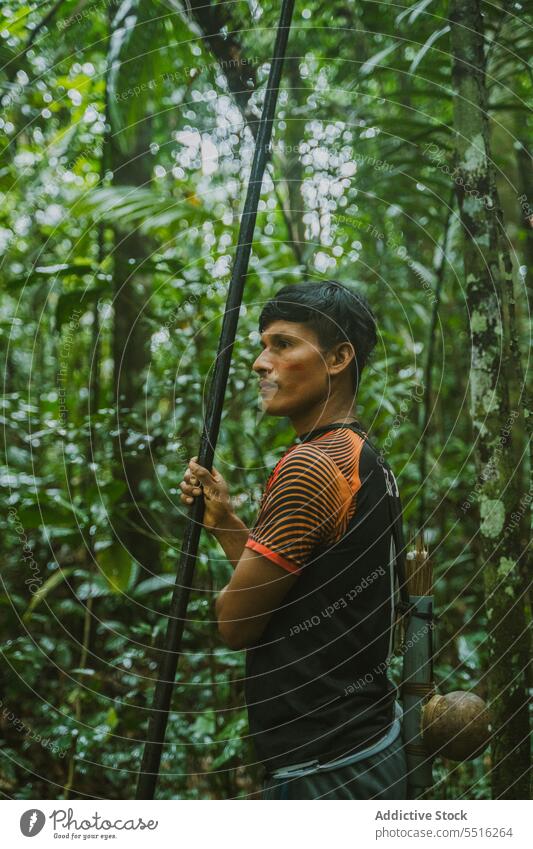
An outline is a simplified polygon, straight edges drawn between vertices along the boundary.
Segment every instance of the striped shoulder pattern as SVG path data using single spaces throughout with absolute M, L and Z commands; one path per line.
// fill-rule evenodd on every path
M 364 441 L 350 429 L 338 429 L 326 433 L 310 441 L 292 446 L 277 464 L 268 481 L 259 513 L 246 545 L 272 560 L 286 570 L 297 573 L 312 559 L 312 552 L 318 545 L 335 542 L 343 536 L 356 508 L 356 496 L 361 484 L 359 476 L 359 460 Z

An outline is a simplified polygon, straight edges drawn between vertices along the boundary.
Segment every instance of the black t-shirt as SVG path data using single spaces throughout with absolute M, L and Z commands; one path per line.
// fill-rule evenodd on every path
M 250 728 L 258 755 L 268 770 L 314 759 L 323 761 L 358 751 L 382 736 L 391 726 L 396 689 L 386 675 L 392 648 L 392 630 L 396 589 L 393 539 L 387 493 L 398 492 L 391 474 L 358 425 L 330 425 L 303 435 L 283 456 L 269 477 L 257 519 L 245 544 L 300 577 L 271 618 L 259 642 L 247 652 L 246 693 Z

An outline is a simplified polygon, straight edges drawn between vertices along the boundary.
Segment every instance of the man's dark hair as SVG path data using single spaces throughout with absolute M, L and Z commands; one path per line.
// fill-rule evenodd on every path
M 308 324 L 315 330 L 321 349 L 327 351 L 339 343 L 348 341 L 353 345 L 355 352 L 355 361 L 353 367 L 353 390 L 355 395 L 358 389 L 362 372 L 377 341 L 375 317 L 365 297 L 335 280 L 319 282 L 308 281 L 286 286 L 278 292 L 262 309 L 259 320 L 259 330 L 261 334 L 273 321 L 282 320 Z

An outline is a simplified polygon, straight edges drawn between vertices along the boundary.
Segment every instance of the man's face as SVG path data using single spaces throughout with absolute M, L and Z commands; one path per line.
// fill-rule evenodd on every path
M 290 416 L 293 411 L 300 413 L 326 400 L 330 389 L 328 368 L 315 331 L 306 324 L 279 320 L 270 323 L 261 335 L 262 351 L 255 361 L 252 368 L 260 377 L 260 391 L 263 411 L 275 416 Z

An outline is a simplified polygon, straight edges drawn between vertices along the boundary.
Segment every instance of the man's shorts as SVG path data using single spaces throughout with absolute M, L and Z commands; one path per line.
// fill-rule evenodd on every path
M 304 776 L 279 779 L 272 777 L 267 778 L 263 785 L 262 799 L 271 800 L 281 799 L 298 800 L 324 799 L 335 800 L 373 799 L 388 800 L 407 799 L 407 769 L 402 735 L 400 734 L 389 746 L 378 753 L 360 761 L 324 772 L 317 772 Z

